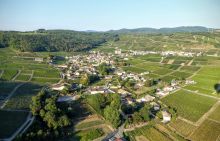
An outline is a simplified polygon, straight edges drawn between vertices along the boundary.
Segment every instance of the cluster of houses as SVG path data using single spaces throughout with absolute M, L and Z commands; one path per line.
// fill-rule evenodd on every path
M 103 63 L 110 64 L 114 65 L 114 61 L 112 60 L 112 56 L 97 52 L 92 52 L 86 55 L 79 55 L 75 56 L 65 57 L 68 61 L 68 65 L 58 66 L 56 67 L 60 68 L 67 69 L 67 71 L 62 73 L 61 76 L 70 80 L 74 80 L 81 77 L 81 75 L 86 73 L 87 74 L 91 74 L 96 75 L 98 74 L 97 70 L 97 66 L 98 66 Z
M 130 50 L 130 54 L 133 55 L 141 55 L 156 54 L 160 54 L 162 56 L 177 56 L 188 57 L 201 56 L 202 54 L 202 52 L 196 53 L 197 52 L 192 52 L 176 51 L 136 51 Z

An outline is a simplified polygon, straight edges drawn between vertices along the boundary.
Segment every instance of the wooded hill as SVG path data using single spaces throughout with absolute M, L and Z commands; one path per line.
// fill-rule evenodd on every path
M 119 36 L 117 34 L 107 33 L 86 32 L 82 32 L 67 30 L 48 30 L 40 29 L 36 31 L 27 32 L 7 31 L 1 31 L 0 34 L 0 48 L 7 47 L 11 47 L 17 49 L 21 51 L 76 51 L 87 50 L 98 46 L 101 44 L 111 40 L 119 40 Z

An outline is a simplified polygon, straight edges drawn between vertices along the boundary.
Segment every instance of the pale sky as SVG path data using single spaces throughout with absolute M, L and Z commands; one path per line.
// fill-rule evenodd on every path
M 88 30 L 96 30 L 103 31 L 113 29 L 128 28 L 151 27 L 155 28 L 166 27 L 189 26 L 204 26 L 212 28 L 220 28 L 220 0 L 0 0 L 0 30 L 19 30 L 23 31 L 30 30 L 35 30 L 39 28 L 54 29 Z

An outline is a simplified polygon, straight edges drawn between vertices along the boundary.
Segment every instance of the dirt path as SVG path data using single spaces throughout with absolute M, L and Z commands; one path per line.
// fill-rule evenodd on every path
M 218 100 L 220 100 L 220 98 L 214 96 L 208 95 L 201 93 L 190 90 L 183 88 L 181 88 L 181 89 L 195 94 L 207 97 L 212 98 Z
M 124 129 L 125 132 L 132 131 L 136 129 L 137 128 L 138 128 L 148 125 L 148 122 L 144 123 L 139 125 L 137 125 L 133 127 Z
M 0 74 L 0 79 L 4 73 L 4 70 L 2 70 Z
M 197 126 L 196 123 L 186 119 L 182 117 L 178 116 L 179 119 L 192 125 Z
M 192 59 L 187 65 L 187 66 L 191 66 L 192 62 L 193 64 L 194 59 Z
M 4 102 L 5 100 L 4 104 L 0 107 L 0 109 L 3 109 L 8 101 L 14 94 L 18 88 L 19 88 L 26 83 L 21 83 L 17 85 L 10 93 L 5 99 Z
M 16 81 L 14 80 L 20 75 L 21 71 L 22 70 L 18 70 L 18 72 L 12 79 L 12 81 Z
M 29 82 L 30 80 L 31 82 L 31 80 L 33 76 L 33 70 L 31 76 L 32 77 L 30 77 L 28 81 L 27 81 L 23 83 L 18 84 L 10 93 L 4 100 L 4 102 L 2 106 L 1 105 L 0 109 L 3 109 L 7 103 L 8 101 L 14 94 L 17 90 L 19 88 L 23 85 Z
M 34 75 L 34 72 L 33 69 L 30 77 L 28 81 L 28 82 L 31 81 Z
M 15 131 L 11 137 L 4 139 L 2 140 L 7 141 L 11 141 L 20 133 L 24 133 L 27 129 L 32 123 L 34 119 L 34 116 L 33 118 L 31 113 L 29 113 L 29 114 L 26 121 L 20 126 L 22 127 L 20 127 Z
M 220 124 L 220 121 L 215 120 L 210 118 L 206 118 L 209 120 L 217 123 Z

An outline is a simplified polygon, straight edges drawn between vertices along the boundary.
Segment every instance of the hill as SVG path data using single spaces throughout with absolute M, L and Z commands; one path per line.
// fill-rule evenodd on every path
M 107 32 L 114 33 L 170 33 L 185 32 L 208 32 L 209 30 L 208 28 L 200 26 L 180 26 L 182 27 L 168 28 L 158 28 L 160 29 L 152 28 L 139 28 L 131 29 L 127 29 L 123 28 L 125 29 L 115 30 L 111 30 Z
M 117 34 L 107 33 L 101 33 L 81 32 L 69 30 L 48 30 L 40 29 L 36 31 L 25 32 L 9 31 L 4 31 L 0 32 L 0 48 L 7 47 L 11 47 L 15 49 L 17 49 L 21 51 L 78 51 L 90 49 L 95 47 L 110 40 L 115 40 L 119 39 Z

